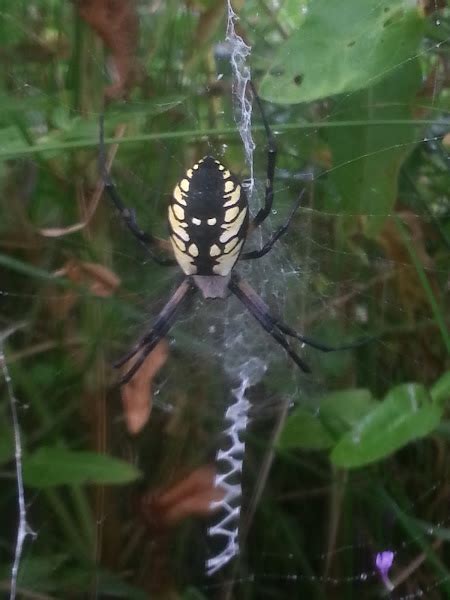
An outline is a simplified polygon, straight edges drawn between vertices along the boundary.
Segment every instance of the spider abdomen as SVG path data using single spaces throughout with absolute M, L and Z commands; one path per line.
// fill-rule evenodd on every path
M 186 171 L 185 177 L 175 186 L 168 210 L 168 217 L 170 238 L 176 260 L 186 275 L 213 276 L 227 277 L 238 259 L 247 235 L 249 215 L 246 195 L 238 179 L 216 159 L 208 156 L 203 158 Z

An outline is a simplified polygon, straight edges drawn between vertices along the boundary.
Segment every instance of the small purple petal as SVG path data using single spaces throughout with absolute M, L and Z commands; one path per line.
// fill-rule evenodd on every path
M 387 574 L 393 563 L 394 555 L 393 551 L 384 551 L 377 554 L 376 559 L 376 565 L 379 570 L 381 574 Z
M 393 563 L 394 557 L 394 552 L 390 551 L 384 551 L 377 554 L 376 559 L 376 566 L 378 569 L 382 580 L 384 584 L 388 590 L 392 591 L 394 587 L 388 576 L 389 571 Z

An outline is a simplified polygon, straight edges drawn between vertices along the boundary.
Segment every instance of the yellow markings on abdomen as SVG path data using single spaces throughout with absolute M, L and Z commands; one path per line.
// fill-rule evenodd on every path
M 185 212 L 183 208 L 177 204 L 173 204 L 172 207 L 173 210 L 176 217 L 180 222 L 184 220 L 185 216 Z
M 229 274 L 233 267 L 244 242 L 242 239 L 229 254 L 225 254 L 221 256 L 216 259 L 218 264 L 213 266 L 213 272 L 218 275 L 225 276 Z
M 180 204 L 181 204 L 185 206 L 187 205 L 187 203 L 179 186 L 178 184 L 173 191 L 173 196 L 176 201 Z
M 186 224 L 181 222 L 177 220 L 174 212 L 172 206 L 169 206 L 168 215 L 169 223 L 171 227 L 173 232 L 177 234 L 182 240 L 186 242 L 190 239 L 188 234 L 183 227 L 186 227 Z
M 189 191 L 190 184 L 188 179 L 182 179 L 179 185 L 182 191 L 187 192 Z
M 211 257 L 215 257 L 221 254 L 221 251 L 219 247 L 215 244 L 213 244 L 210 248 L 209 253 Z
M 197 245 L 195 244 L 191 244 L 188 248 L 188 252 L 191 256 L 196 257 L 199 255 L 199 251 Z
M 223 224 L 222 228 L 226 230 L 221 234 L 219 240 L 221 243 L 225 243 L 229 241 L 233 237 L 237 235 L 244 221 L 247 211 L 247 207 L 244 207 L 238 215 L 234 221 L 228 224 Z
M 186 275 L 192 275 L 196 273 L 197 269 L 193 262 L 193 259 L 187 254 L 179 250 L 177 246 L 173 241 L 173 238 L 171 237 L 172 246 L 174 251 L 175 258 L 183 271 Z
M 240 207 L 236 206 L 228 209 L 225 211 L 225 215 L 224 219 L 226 223 L 233 221 L 236 218 L 239 213 L 239 208 Z
M 185 252 L 186 250 L 186 244 L 182 241 L 175 235 L 171 235 L 170 238 L 173 244 L 174 244 L 178 247 L 180 251 Z
M 217 219 L 215 218 L 209 218 L 211 219 L 207 219 L 207 224 L 211 226 L 215 225 L 217 223 Z
M 227 199 L 227 203 L 226 201 L 223 206 L 226 207 L 230 206 L 237 203 L 240 197 L 241 193 L 241 189 L 240 185 L 237 185 L 234 191 L 224 197 L 224 199 Z
M 239 242 L 239 238 L 236 237 L 236 238 L 225 244 L 224 249 L 224 253 L 227 254 L 231 252 Z

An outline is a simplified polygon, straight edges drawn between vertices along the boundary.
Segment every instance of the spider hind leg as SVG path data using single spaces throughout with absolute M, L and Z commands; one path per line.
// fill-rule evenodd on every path
M 365 338 L 352 343 L 339 346 L 332 346 L 316 341 L 297 332 L 277 318 L 271 315 L 268 307 L 247 282 L 234 273 L 230 282 L 229 288 L 234 295 L 236 295 L 269 334 L 285 349 L 288 354 L 300 368 L 303 372 L 310 373 L 311 369 L 298 355 L 291 346 L 285 336 L 289 336 L 298 340 L 304 344 L 308 345 L 323 352 L 328 352 L 352 349 L 367 343 L 371 338 Z
M 141 339 L 127 354 L 114 363 L 114 367 L 119 368 L 126 364 L 128 361 L 137 356 L 136 360 L 119 380 L 119 386 L 128 383 L 140 368 L 149 354 L 163 337 L 167 334 L 174 323 L 180 306 L 183 301 L 194 293 L 196 289 L 189 277 L 186 277 L 178 287 L 170 298 L 157 317 L 151 330 L 145 335 Z

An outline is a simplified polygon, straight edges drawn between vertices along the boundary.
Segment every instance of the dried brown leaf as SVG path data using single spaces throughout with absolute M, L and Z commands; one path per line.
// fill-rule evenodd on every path
M 69 259 L 63 267 L 54 274 L 58 276 L 64 276 L 74 283 L 87 285 L 92 294 L 101 297 L 106 297 L 111 296 L 120 284 L 120 278 L 108 268 L 100 264 L 73 259 Z
M 116 82 L 105 90 L 105 99 L 117 99 L 125 96 L 133 84 L 136 74 L 135 56 L 138 39 L 138 21 L 134 0 L 76 0 L 76 5 L 80 16 L 97 34 L 111 53 L 114 69 Z
M 81 261 L 74 259 L 69 259 L 62 268 L 53 273 L 57 276 L 65 277 L 75 284 L 86 286 L 93 295 L 100 297 L 110 297 L 120 285 L 120 280 L 115 273 L 106 267 L 97 263 Z M 52 315 L 57 319 L 65 319 L 69 313 L 76 304 L 79 298 L 79 294 L 76 289 L 68 289 L 61 293 L 53 293 L 48 302 Z
M 104 190 L 104 183 L 102 179 L 99 179 L 85 212 L 84 217 L 80 222 L 64 227 L 42 228 L 38 230 L 39 234 L 45 237 L 56 238 L 74 233 L 83 229 L 89 224 L 97 209 Z M 115 157 L 118 148 L 118 144 L 114 144 L 109 150 L 107 160 L 106 159 L 107 170 L 110 171 L 112 163 Z M 126 131 L 126 125 L 119 125 L 114 136 L 117 139 L 121 139 Z
M 130 381 L 121 387 L 121 396 L 125 422 L 129 433 L 136 434 L 140 432 L 147 422 L 150 416 L 152 407 L 152 383 L 155 376 L 165 363 L 168 357 L 168 344 L 167 340 L 161 340 L 154 349 L 148 356 L 142 365 Z M 134 364 L 130 360 L 124 367 L 128 369 Z
M 147 493 L 143 496 L 141 506 L 144 517 L 151 527 L 159 530 L 176 525 L 182 520 L 191 516 L 208 516 L 217 509 L 211 503 L 222 500 L 225 494 L 223 488 L 215 487 L 216 470 L 213 466 L 207 465 L 194 470 L 178 482 L 166 489 Z

